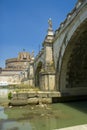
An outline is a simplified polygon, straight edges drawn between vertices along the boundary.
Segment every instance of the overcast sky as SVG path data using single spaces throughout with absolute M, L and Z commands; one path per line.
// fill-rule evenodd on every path
M 34 49 L 35 55 L 36 55 L 41 47 L 43 41 L 47 33 L 48 25 L 48 19 L 51 18 L 53 23 L 53 26 L 54 32 L 64 20 L 69 12 L 73 9 L 77 1 L 78 0 L 0 0 L 0 67 L 4 67 L 5 65 L 5 60 L 9 58 L 13 58 L 17 57 L 18 53 L 24 50 L 23 49 L 26 51 L 31 53 Z

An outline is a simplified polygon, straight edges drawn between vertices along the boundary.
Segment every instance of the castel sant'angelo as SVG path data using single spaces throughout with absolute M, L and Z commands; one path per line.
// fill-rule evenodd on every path
M 56 91 L 60 92 L 62 96 L 65 95 L 87 95 L 87 0 L 78 0 L 75 6 L 72 11 L 68 14 L 65 20 L 61 23 L 59 28 L 54 32 L 52 26 L 52 21 L 50 18 L 48 21 L 48 30 L 45 38 L 42 45 L 43 47 L 39 52 L 37 56 L 34 59 L 34 53 L 30 54 L 29 53 L 24 51 L 19 53 L 18 57 L 17 58 L 9 59 L 6 60 L 6 66 L 4 69 L 0 69 L 0 82 L 4 82 L 8 84 L 19 84 L 22 82 L 27 84 L 27 83 L 31 86 L 35 86 L 40 88 L 40 90 L 45 91 Z
M 2 85 L 6 85 L 6 84 L 10 85 L 15 84 L 20 84 L 23 80 L 27 81 L 28 79 L 28 74 L 29 70 L 28 72 L 29 66 L 34 60 L 34 55 L 32 51 L 32 54 L 28 54 L 30 53 L 26 52 L 23 50 L 23 52 L 19 52 L 18 57 L 16 58 L 7 59 L 5 63 L 6 65 L 6 67 L 5 68 L 0 70 L 0 81 Z

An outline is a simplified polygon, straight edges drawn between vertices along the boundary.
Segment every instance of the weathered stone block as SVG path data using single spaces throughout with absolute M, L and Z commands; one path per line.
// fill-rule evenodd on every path
M 44 97 L 42 98 L 46 97 L 44 98 L 48 97 L 48 94 L 44 92 L 39 92 L 37 93 L 38 97 Z
M 28 104 L 38 104 L 39 102 L 39 98 L 28 98 Z
M 30 98 L 34 97 L 38 97 L 37 93 L 35 92 L 28 92 L 28 97 Z
M 28 96 L 27 93 L 18 93 L 17 96 L 18 99 L 27 99 Z
M 44 104 L 48 104 L 52 103 L 52 98 L 39 98 L 39 102 L 40 102 Z
M 27 100 L 17 100 L 19 99 L 15 100 L 12 99 L 12 100 L 8 103 L 14 106 L 15 106 L 27 105 L 28 104 Z

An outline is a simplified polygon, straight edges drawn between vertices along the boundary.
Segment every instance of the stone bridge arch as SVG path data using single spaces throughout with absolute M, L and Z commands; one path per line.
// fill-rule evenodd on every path
M 53 46 L 54 61 L 56 74 L 55 83 L 56 81 L 56 87 L 57 91 L 60 91 L 62 95 L 87 95 L 87 69 L 86 69 L 87 64 L 86 60 L 87 62 L 87 0 L 83 0 L 85 1 L 79 4 L 78 2 L 77 4 L 73 11 L 67 15 L 67 17 L 64 22 L 60 25 L 59 29 L 56 30 L 55 35 Z
M 56 81 L 57 87 L 57 88 L 62 94 L 67 95 L 76 95 L 87 94 L 87 17 L 77 28 L 71 37 L 67 44 L 62 44 L 61 49 L 60 47 L 60 51 L 59 58 L 57 64 L 56 76 L 57 82 Z M 65 38 L 64 38 L 65 41 L 67 39 Z M 60 58 L 61 56 L 62 54 L 62 58 Z M 66 37 L 66 35 L 64 36 Z
M 51 25 L 49 23 L 48 32 L 43 43 L 43 48 L 36 57 L 34 63 L 35 84 L 36 86 L 40 86 L 40 89 L 46 91 L 53 91 L 57 90 L 58 91 L 62 94 L 69 95 L 69 94 L 72 95 L 87 94 L 87 89 L 86 85 L 87 83 L 87 79 L 84 77 L 87 77 L 86 70 L 86 58 L 87 54 L 86 50 L 87 48 L 86 44 L 87 38 L 87 0 L 82 1 L 78 0 L 78 1 L 75 7 L 67 16 L 67 17 L 64 22 L 61 23 L 59 28 L 54 33 Z M 79 68 L 82 71 L 80 72 L 79 73 Z M 50 22 L 52 23 L 51 19 Z
M 42 68 L 43 64 L 42 61 L 39 61 L 36 68 L 35 73 L 35 85 L 36 87 L 40 87 L 40 72 Z

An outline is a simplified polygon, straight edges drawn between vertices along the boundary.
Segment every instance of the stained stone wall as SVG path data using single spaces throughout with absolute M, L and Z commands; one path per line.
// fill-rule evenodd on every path
M 53 45 L 54 59 L 55 66 L 56 70 L 56 89 L 65 95 L 86 95 L 87 93 L 87 79 L 86 66 L 87 48 L 86 42 L 87 40 L 87 5 L 87 1 L 85 1 L 82 3 L 77 7 L 68 15 L 66 20 L 65 21 L 60 27 L 56 32 Z
M 79 43 L 79 40 L 76 44 L 74 49 L 73 50 L 71 56 L 70 54 L 70 58 L 67 65 L 67 83 L 66 87 L 72 87 L 70 88 L 75 87 L 75 88 L 80 87 L 87 87 L 87 44 L 86 40 L 87 34 L 86 34 L 82 37 L 85 37 L 82 39 L 86 39 L 84 40 L 81 39 Z

